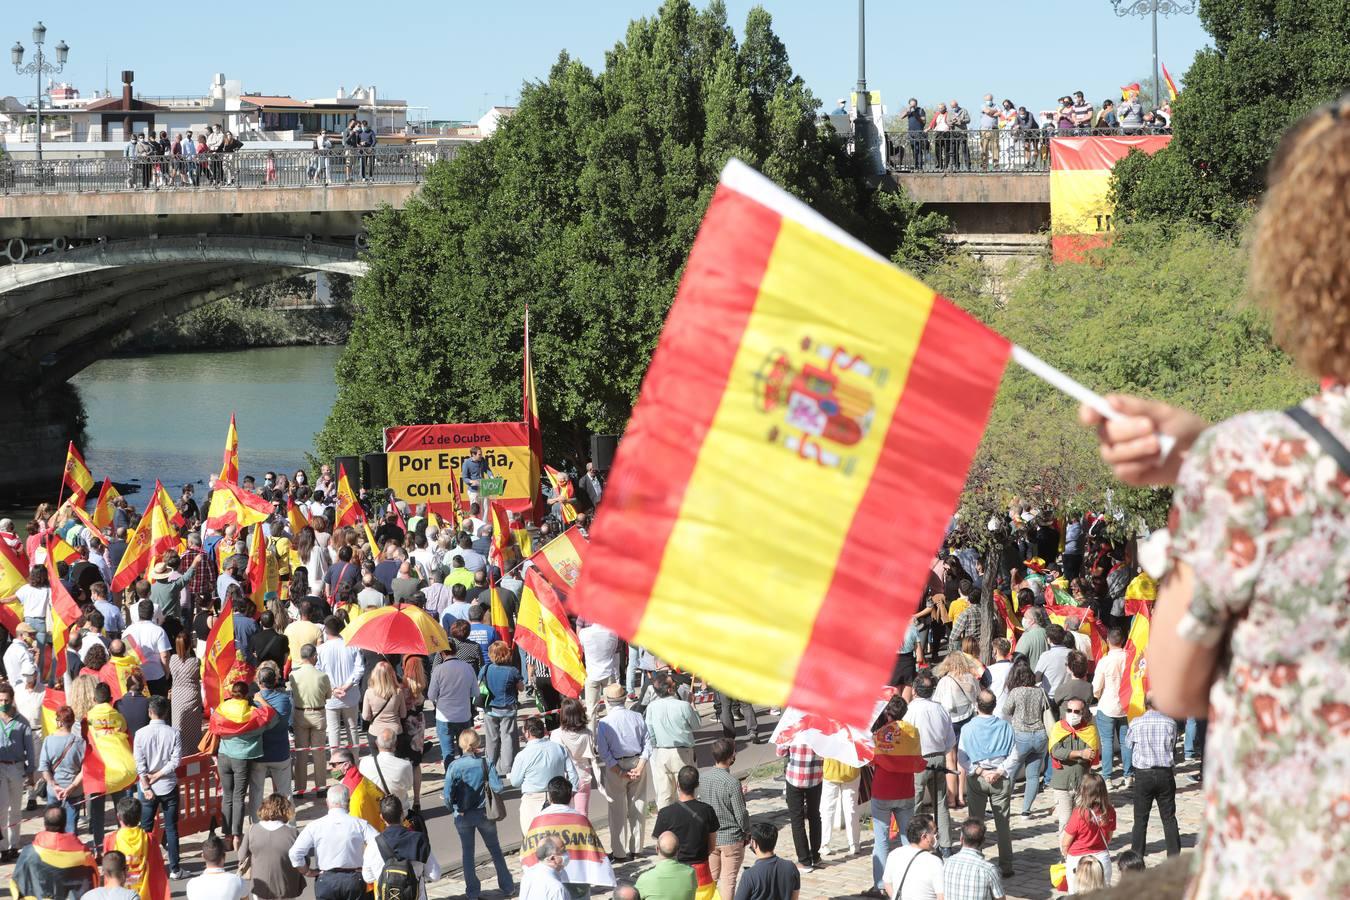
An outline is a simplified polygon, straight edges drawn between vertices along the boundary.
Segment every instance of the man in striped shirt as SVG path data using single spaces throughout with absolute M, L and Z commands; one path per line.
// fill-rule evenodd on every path
M 1072 116 L 1076 134 L 1086 134 L 1090 133 L 1094 109 L 1093 105 L 1086 101 L 1082 91 L 1076 91 L 1073 96 Z

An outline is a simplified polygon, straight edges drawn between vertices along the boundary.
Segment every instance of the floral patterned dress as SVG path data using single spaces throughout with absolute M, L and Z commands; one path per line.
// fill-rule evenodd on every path
M 1350 888 L 1350 479 L 1311 436 L 1281 412 L 1259 412 L 1238 416 L 1206 431 L 1191 450 L 1180 474 L 1171 521 L 1173 558 L 1189 563 L 1196 575 L 1190 611 L 1179 626 L 1183 638 L 1226 647 L 1211 695 L 1210 726 L 1205 763 L 1205 821 L 1190 896 L 1200 898 L 1348 897 Z M 1350 446 L 1350 398 L 1343 387 L 1333 387 L 1302 404 L 1333 433 Z

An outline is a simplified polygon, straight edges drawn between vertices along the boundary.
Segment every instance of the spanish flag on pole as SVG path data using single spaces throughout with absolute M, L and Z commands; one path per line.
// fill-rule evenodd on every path
M 582 563 L 587 541 L 578 529 L 568 529 L 531 556 L 530 563 L 559 594 L 565 597 L 575 586 L 582 570 Z
M 71 440 L 68 445 L 68 451 L 63 474 L 63 488 L 69 487 L 71 498 L 76 506 L 84 506 L 88 494 L 94 485 L 94 480 L 81 454 Z
M 1145 696 L 1147 692 L 1147 678 L 1145 657 L 1151 629 L 1150 609 L 1145 604 L 1134 616 L 1125 644 L 1126 662 L 1126 671 L 1120 682 L 1120 703 L 1128 720 L 1132 721 L 1145 712 Z
M 67 670 L 66 650 L 70 630 L 81 617 L 81 610 L 60 579 L 55 558 L 49 544 L 46 564 L 50 594 L 50 610 L 52 651 L 55 662 L 56 678 L 59 682 Z
M 292 538 L 297 538 L 302 530 L 309 525 L 308 521 L 300 511 L 292 498 L 287 497 L 287 514 L 289 527 L 291 531 Z
M 166 520 L 176 528 L 184 527 L 185 520 L 167 491 L 158 479 L 153 494 L 153 500 L 164 512 Z
M 499 503 L 490 498 L 487 502 L 487 520 L 492 529 L 491 541 L 488 556 L 488 562 L 501 570 L 505 570 L 505 550 L 512 544 L 513 536 L 504 507 Z
M 242 529 L 264 521 L 272 515 L 272 505 L 260 496 L 244 490 L 236 484 L 222 479 L 215 479 L 212 483 L 212 489 L 206 522 L 207 527 L 211 529 L 222 529 L 232 524 Z
M 65 562 L 69 565 L 73 564 L 81 558 L 79 552 L 55 532 L 51 532 L 48 547 L 48 551 L 57 563 Z
M 529 484 L 536 493 L 543 456 L 542 441 L 530 346 L 529 311 L 527 306 L 525 310 L 524 323 L 523 376 L 523 415 L 527 428 L 530 458 Z
M 250 531 L 248 547 L 248 560 L 245 577 L 248 594 L 253 604 L 253 615 L 257 615 L 266 608 L 265 603 L 268 586 L 268 568 L 273 556 L 269 549 L 267 537 L 263 533 L 261 526 L 254 526 Z
M 114 514 L 113 501 L 122 497 L 109 478 L 105 478 L 100 489 L 94 510 L 91 517 L 98 531 L 111 526 L 114 520 Z
M 219 706 L 222 698 L 229 698 L 229 690 L 226 681 L 237 660 L 237 652 L 232 617 L 234 611 L 231 601 L 226 601 L 209 633 L 202 664 L 202 682 L 206 707 L 213 710 Z
M 109 702 L 93 706 L 86 715 L 84 734 L 88 748 L 83 767 L 83 786 L 87 795 L 118 792 L 131 785 L 136 780 L 136 767 L 126 720 Z
M 119 563 L 110 586 L 114 592 L 120 592 L 133 584 L 152 562 L 152 540 L 153 524 L 150 515 L 142 518 L 138 524 L 127 536 L 127 547 Z M 153 513 L 156 507 L 152 506 L 148 512 Z
M 1170 102 L 1175 102 L 1177 98 L 1178 92 L 1175 82 L 1168 72 L 1164 63 L 1161 67 L 1163 78 L 1167 88 Z
M 355 524 L 365 517 L 349 481 L 343 465 L 339 465 L 334 527 L 342 527 Z
M 621 448 L 571 609 L 747 701 L 819 712 L 855 725 L 867 718 L 892 663 L 966 476 L 1012 347 L 1006 341 L 743 164 L 729 162 L 707 211 Z M 897 533 L 892 525 L 902 511 L 907 525 Z M 839 627 L 846 622 L 867 622 L 865 629 Z
M 531 656 L 549 665 L 553 685 L 564 696 L 579 698 L 586 679 L 579 640 L 568 619 L 565 609 L 553 590 L 537 571 L 526 569 L 517 617 L 515 635 L 516 644 Z
M 239 481 L 238 439 L 235 416 L 232 412 L 226 438 L 223 456 L 223 464 L 219 477 L 221 481 L 237 485 Z

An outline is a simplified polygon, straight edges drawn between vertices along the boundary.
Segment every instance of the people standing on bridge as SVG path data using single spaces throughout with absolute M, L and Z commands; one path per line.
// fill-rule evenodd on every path
M 1084 92 L 1080 91 L 1075 91 L 1072 98 L 1071 113 L 1074 133 L 1085 135 L 1090 133 L 1093 124 L 1094 112 L 1093 106 L 1085 100 Z
M 967 170 L 971 168 L 970 148 L 968 142 L 967 132 L 971 123 L 971 119 L 969 111 L 961 107 L 958 101 L 953 98 L 948 109 L 947 121 L 951 131 L 948 138 L 951 142 L 951 157 L 949 161 L 953 168 L 961 168 Z
M 348 121 L 347 128 L 342 137 L 342 142 L 344 146 L 345 168 L 344 181 L 351 182 L 352 178 L 353 164 L 359 151 L 359 121 L 353 118 Z
M 373 176 L 374 166 L 374 149 L 377 142 L 376 134 L 367 121 L 362 119 L 358 133 L 358 142 L 361 164 L 361 176 L 364 181 L 369 182 Z
M 205 138 L 205 143 L 210 156 L 210 167 L 208 171 L 209 180 L 214 184 L 220 185 L 223 181 L 223 166 L 220 154 L 225 140 L 225 134 L 219 125 L 211 125 L 209 135 Z
M 936 168 L 942 170 L 948 167 L 949 145 L 949 136 L 948 111 L 945 103 L 939 103 L 935 112 L 928 123 L 927 130 L 933 133 L 933 146 Z
M 200 174 L 196 163 L 197 145 L 197 140 L 192 130 L 188 130 L 181 136 L 180 145 L 180 152 L 183 159 L 182 164 L 185 183 L 189 183 L 194 186 L 198 186 L 200 182 Z
M 317 182 L 321 179 L 322 183 L 326 185 L 330 183 L 331 177 L 331 153 L 333 145 L 332 139 L 326 131 L 321 131 L 315 141 L 315 160 L 311 172 L 311 182 Z
M 979 126 L 980 130 L 980 150 L 981 168 L 987 170 L 999 168 L 999 137 L 1000 109 L 995 103 L 992 93 L 986 93 L 980 112 Z
M 927 154 L 927 139 L 925 133 L 926 111 L 919 106 L 916 98 L 910 98 L 906 110 L 901 114 L 907 125 L 913 170 L 923 170 Z

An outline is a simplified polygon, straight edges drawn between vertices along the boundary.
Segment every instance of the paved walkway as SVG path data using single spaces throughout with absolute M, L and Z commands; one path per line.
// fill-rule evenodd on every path
M 1048 867 L 1059 858 L 1053 802 L 1048 793 L 1042 793 L 1029 817 L 1013 816 L 1014 875 L 1004 882 L 1008 898 L 1039 900 L 1055 895 L 1049 886 Z M 803 876 L 801 898 L 854 898 L 871 883 L 871 827 L 865 804 L 860 811 L 859 852 L 848 856 L 845 835 L 836 828 L 831 854 L 820 869 Z M 747 804 L 752 818 L 770 820 L 781 828 L 777 851 L 783 856 L 794 860 L 793 844 L 783 797 L 782 761 L 776 760 L 771 746 L 744 744 L 738 756 L 736 774 L 747 774 Z M 438 765 L 428 763 L 422 790 L 422 804 L 436 857 L 448 874 L 428 888 L 428 900 L 464 896 L 458 837 L 440 798 L 442 783 Z M 1197 762 L 1178 764 L 1178 817 L 1183 851 L 1195 845 L 1202 811 L 1201 787 L 1189 777 L 1199 771 Z M 1119 824 L 1110 848 L 1113 854 L 1129 846 L 1133 817 L 1132 794 L 1128 788 L 1111 793 Z M 515 791 L 507 793 L 508 815 L 498 826 L 513 874 L 519 879 L 518 833 Z M 699 767 L 711 765 L 707 747 L 721 732 L 714 722 L 710 703 L 698 706 L 706 725 L 699 733 Z M 190 876 L 201 871 L 200 844 L 205 835 L 195 835 L 183 840 L 183 867 Z M 1147 849 L 1150 866 L 1161 861 L 1164 855 L 1162 829 L 1155 810 L 1150 821 Z M 495 874 L 480 844 L 478 870 L 485 898 L 497 898 Z M 322 802 L 311 794 L 297 801 L 298 826 L 323 815 Z M 632 881 L 650 864 L 650 850 L 647 857 L 615 867 L 620 879 Z M 25 844 L 40 826 L 35 813 L 27 813 L 24 831 Z M 602 801 L 599 797 L 597 830 L 603 842 L 609 842 Z M 760 713 L 759 734 L 767 736 L 774 725 L 769 716 Z M 184 898 L 186 881 L 172 882 L 173 898 Z M 13 866 L 0 866 L 0 885 L 7 884 Z M 994 839 L 992 817 L 988 820 L 990 855 Z M 953 811 L 954 824 L 962 820 L 963 810 Z M 312 898 L 312 882 L 302 897 Z M 608 896 L 610 891 L 595 891 L 597 897 Z M 114 821 L 109 809 L 109 827 Z

